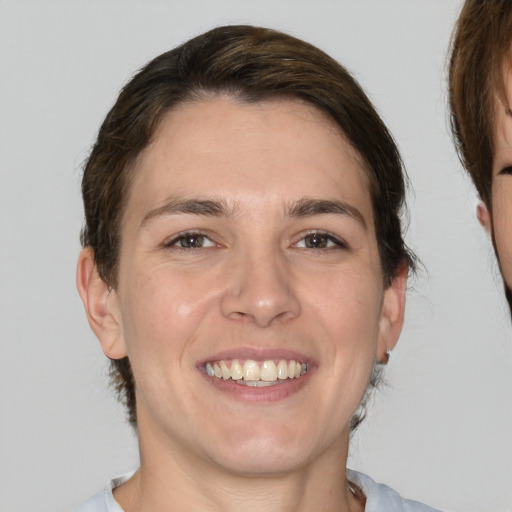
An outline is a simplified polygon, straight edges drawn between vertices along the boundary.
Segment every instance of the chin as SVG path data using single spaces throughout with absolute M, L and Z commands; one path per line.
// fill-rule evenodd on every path
M 232 472 L 237 474 L 251 476 L 274 476 L 296 470 L 307 463 L 309 448 L 298 438 L 293 438 L 289 432 L 278 435 L 275 431 L 265 434 L 261 433 L 235 431 L 226 443 L 217 443 L 215 453 L 210 455 L 220 465 Z
M 228 471 L 239 476 L 269 478 L 291 473 L 299 469 L 304 466 L 306 462 L 302 455 L 296 454 L 284 453 L 281 451 L 270 453 L 256 453 L 253 448 L 249 450 L 241 449 L 236 458 L 228 457 L 223 457 L 216 462 Z

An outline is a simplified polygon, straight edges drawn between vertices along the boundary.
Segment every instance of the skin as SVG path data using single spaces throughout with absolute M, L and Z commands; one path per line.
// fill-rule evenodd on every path
M 141 466 L 133 478 L 115 491 L 115 498 L 127 512 L 149 510 L 253 511 L 362 511 L 365 504 L 354 497 L 344 480 L 351 418 L 364 394 L 374 362 L 395 346 L 403 321 L 407 269 L 401 269 L 388 288 L 384 289 L 367 180 L 360 159 L 330 120 L 316 109 L 299 101 L 281 100 L 250 105 L 222 96 L 184 105 L 166 114 L 151 144 L 140 156 L 122 224 L 118 287 L 112 291 L 99 279 L 90 250 L 82 251 L 78 265 L 78 286 L 91 324 L 108 358 L 129 356 L 135 374 Z M 247 389 L 242 393 L 221 387 L 202 371 L 203 362 L 240 354 L 262 360 L 276 354 L 293 354 L 310 365 L 310 371 L 282 396 L 271 387 L 269 393 Z M 328 207 L 307 215 L 297 207 L 303 199 L 342 203 L 343 209 Z M 203 234 L 203 248 L 183 248 L 183 233 Z M 328 245 L 324 248 L 308 248 L 313 232 Z M 217 202 L 224 211 L 204 212 L 204 200 Z M 190 213 L 190 204 L 201 207 L 201 213 Z M 187 213 L 174 211 L 186 201 Z
M 494 160 L 493 165 L 492 192 L 492 207 L 490 213 L 484 205 L 479 206 L 478 216 L 480 221 L 493 236 L 495 246 L 504 280 L 509 291 L 512 287 L 512 238 L 510 234 L 512 230 L 512 180 L 512 116 L 507 98 L 512 98 L 512 76 L 508 72 L 505 76 L 506 98 L 497 98 L 495 104 Z

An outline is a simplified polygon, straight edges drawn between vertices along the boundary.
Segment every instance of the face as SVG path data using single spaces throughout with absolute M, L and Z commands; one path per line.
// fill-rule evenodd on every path
M 369 191 L 361 161 L 337 129 L 321 112 L 298 101 L 275 101 L 248 105 L 223 96 L 185 105 L 168 114 L 157 131 L 154 141 L 139 158 L 122 223 L 118 288 L 104 300 L 110 321 L 98 334 L 109 357 L 129 355 L 136 382 L 138 424 L 142 457 L 161 456 L 163 445 L 186 464 L 221 467 L 231 471 L 250 474 L 280 474 L 327 457 L 338 458 L 347 448 L 350 420 L 365 391 L 374 362 L 394 346 L 401 328 L 405 279 L 403 275 L 384 290 Z
M 512 73 L 507 73 L 506 78 L 506 94 L 508 102 L 497 99 L 495 103 L 495 130 L 494 137 L 495 149 L 493 166 L 492 189 L 492 209 L 491 216 L 494 242 L 500 265 L 508 290 L 512 285 L 512 160 L 512 116 L 509 105 L 512 94 Z

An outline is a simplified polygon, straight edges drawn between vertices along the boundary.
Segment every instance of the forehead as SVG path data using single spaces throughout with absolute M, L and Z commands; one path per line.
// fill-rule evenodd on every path
M 183 104 L 166 114 L 156 131 L 151 143 L 140 156 L 137 163 L 129 201 L 149 202 L 145 208 L 156 207 L 170 196 L 204 196 L 211 193 L 243 202 L 251 201 L 284 202 L 309 194 L 326 198 L 333 195 L 337 199 L 362 201 L 371 210 L 366 172 L 361 158 L 348 142 L 340 128 L 325 114 L 318 109 L 300 100 L 274 100 L 249 104 L 223 95 L 212 98 Z

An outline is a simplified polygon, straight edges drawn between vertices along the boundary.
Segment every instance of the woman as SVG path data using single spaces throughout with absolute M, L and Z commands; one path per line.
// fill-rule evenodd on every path
M 77 279 L 90 324 L 112 364 L 116 386 L 138 431 L 141 465 L 135 473 L 113 481 L 79 511 L 201 510 L 330 511 L 433 510 L 420 504 L 401 499 L 394 491 L 346 468 L 350 432 L 362 418 L 355 412 L 397 341 L 403 322 L 406 281 L 412 260 L 402 239 L 399 215 L 405 195 L 401 161 L 394 142 L 360 87 L 340 65 L 312 45 L 280 33 L 262 28 L 230 26 L 214 29 L 151 61 L 124 88 L 102 127 L 83 174 L 85 221 Z
M 512 130 L 510 100 L 512 91 L 511 68 L 512 18 L 512 4 L 506 0 L 483 1 L 479 0 L 465 0 L 456 24 L 452 40 L 449 71 L 449 102 L 453 137 L 462 162 L 476 187 L 481 200 L 477 210 L 478 220 L 490 234 L 503 278 L 506 298 L 512 317 L 512 239 L 510 235 L 512 226 L 511 175 L 511 144 Z

